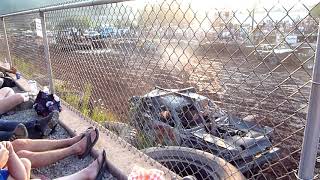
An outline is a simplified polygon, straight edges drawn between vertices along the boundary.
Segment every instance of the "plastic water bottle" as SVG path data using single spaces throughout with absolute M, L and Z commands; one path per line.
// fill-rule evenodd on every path
M 33 95 L 37 95 L 38 93 L 38 91 L 37 82 L 33 80 L 29 80 L 28 82 L 30 89 L 30 93 Z
M 16 78 L 18 81 L 21 77 L 21 73 L 20 72 L 16 72 Z

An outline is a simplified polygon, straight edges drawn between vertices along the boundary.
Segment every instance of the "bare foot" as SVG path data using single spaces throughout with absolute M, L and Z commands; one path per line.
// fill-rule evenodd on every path
M 70 145 L 68 146 L 71 146 L 75 144 L 81 140 L 82 140 L 83 136 L 84 135 L 80 134 L 71 138 Z
M 71 146 L 74 148 L 77 155 L 83 155 L 81 154 L 85 153 L 87 145 L 87 138 L 86 136 L 84 137 L 79 141 L 75 144 Z M 92 142 L 93 142 L 97 135 L 95 130 L 94 129 L 90 130 L 91 143 Z
M 10 141 L 3 141 L 3 144 L 5 144 L 5 148 L 9 151 L 10 154 L 15 152 L 14 151 L 14 150 L 12 145 Z

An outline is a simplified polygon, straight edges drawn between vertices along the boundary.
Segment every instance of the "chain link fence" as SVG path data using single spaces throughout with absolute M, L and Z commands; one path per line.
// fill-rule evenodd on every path
M 48 79 L 46 62 L 44 59 L 44 50 L 42 36 L 41 32 L 36 32 L 36 25 L 40 23 L 40 19 L 39 14 L 32 14 L 28 15 L 23 15 L 7 17 L 5 19 L 7 36 L 10 52 L 12 64 L 28 79 L 32 79 L 37 81 L 41 85 L 48 85 Z
M 62 99 L 88 117 L 100 123 L 127 141 L 181 176 L 193 175 L 199 179 L 212 179 L 217 169 L 228 169 L 230 163 L 249 179 L 295 179 L 299 161 L 309 97 L 319 21 L 320 7 L 316 2 L 277 2 L 273 4 L 265 2 L 233 6 L 206 0 L 203 4 L 193 1 L 167 0 L 165 1 L 145 1 L 125 2 L 52 11 L 45 13 L 48 39 L 55 91 Z M 39 14 L 11 16 L 5 19 L 13 64 L 28 78 L 37 80 L 41 85 L 48 85 L 49 80 L 42 39 L 37 30 Z M 1 60 L 6 52 L 2 32 L 0 28 L 0 50 Z M 229 175 L 238 175 L 231 167 Z M 226 161 L 215 159 L 212 155 L 218 156 Z M 317 164 L 316 172 L 320 171 Z

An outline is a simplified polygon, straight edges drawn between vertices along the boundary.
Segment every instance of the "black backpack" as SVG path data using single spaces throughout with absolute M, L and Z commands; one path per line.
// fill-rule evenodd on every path
M 10 87 L 11 88 L 16 86 L 16 83 L 14 82 L 15 81 L 10 78 L 6 77 L 3 78 L 4 81 L 1 87 L 0 88 L 6 87 Z
M 58 97 L 53 94 L 49 94 L 42 91 L 39 91 L 39 92 L 35 100 L 33 107 L 37 113 L 39 115 L 43 116 L 47 116 L 52 112 L 56 110 L 57 111 L 61 112 L 62 109 L 61 104 L 61 103 Z

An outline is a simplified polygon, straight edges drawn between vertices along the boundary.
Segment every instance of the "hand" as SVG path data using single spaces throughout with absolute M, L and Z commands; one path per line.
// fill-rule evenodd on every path
M 0 145 L 0 168 L 1 168 L 5 167 L 9 158 L 9 151 L 7 149 L 5 144 L 6 144 L 5 142 L 1 142 Z

